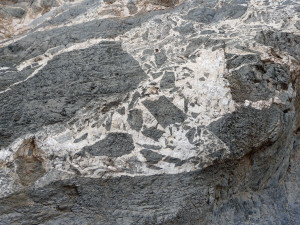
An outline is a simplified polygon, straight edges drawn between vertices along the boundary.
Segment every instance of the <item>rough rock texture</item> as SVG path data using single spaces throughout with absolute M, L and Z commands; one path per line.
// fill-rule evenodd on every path
M 296 0 L 142 0 L 7 0 L 0 3 L 0 224 L 188 224 L 299 224 L 300 215 L 300 3 Z

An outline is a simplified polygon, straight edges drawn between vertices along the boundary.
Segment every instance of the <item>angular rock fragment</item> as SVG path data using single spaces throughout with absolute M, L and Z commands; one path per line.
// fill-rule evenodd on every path
M 140 131 L 143 125 L 143 115 L 141 110 L 137 109 L 132 109 L 134 110 L 130 110 L 128 115 L 128 119 L 127 120 L 131 128 L 137 131 Z
M 166 62 L 167 58 L 164 50 L 162 49 L 160 50 L 156 49 L 155 60 L 157 66 L 159 67 L 161 66 Z
M 127 154 L 131 153 L 134 150 L 135 146 L 134 146 L 132 137 L 130 134 L 122 133 L 109 133 L 105 138 L 97 142 L 93 145 L 84 147 L 81 151 L 86 152 L 94 156 L 101 156 L 118 157 Z
M 151 164 L 155 164 L 159 162 L 164 156 L 160 154 L 153 151 L 147 149 L 143 149 L 142 151 L 141 149 L 141 154 L 145 157 L 147 162 Z
M 165 128 L 169 125 L 176 123 L 183 123 L 186 118 L 186 116 L 184 112 L 178 108 L 170 101 L 164 96 L 160 96 L 158 100 L 147 100 L 143 101 L 144 106 L 146 107 L 155 118 L 161 126 Z
M 154 127 L 148 127 L 150 128 L 144 127 L 142 131 L 142 133 L 143 135 L 152 139 L 156 141 L 158 141 L 162 136 L 164 132 L 164 131 L 158 129 Z
M 173 72 L 166 72 L 162 78 L 160 84 L 160 88 L 163 89 L 167 89 L 174 88 L 175 86 L 175 76 Z

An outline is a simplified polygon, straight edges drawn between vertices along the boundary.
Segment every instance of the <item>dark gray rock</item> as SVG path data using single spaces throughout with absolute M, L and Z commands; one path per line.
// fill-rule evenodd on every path
M 148 164 L 147 167 L 148 168 L 155 170 L 160 170 L 163 169 L 159 167 L 151 164 Z
M 202 23 L 208 23 L 212 22 L 215 16 L 216 12 L 216 10 L 211 8 L 206 8 L 206 7 L 204 8 L 198 8 L 190 10 L 186 17 L 185 18 L 189 20 L 191 20 Z
M 143 125 L 143 114 L 141 110 L 139 109 L 132 109 L 134 110 L 130 110 L 129 112 L 127 121 L 131 128 L 137 131 L 140 131 Z
M 135 148 L 132 137 L 130 134 L 122 133 L 109 133 L 104 139 L 97 142 L 94 145 L 85 147 L 81 150 L 84 152 L 87 152 L 92 155 L 95 156 L 102 156 L 117 157 L 128 154 Z
M 172 124 L 177 123 L 183 123 L 186 118 L 186 116 L 184 112 L 178 108 L 164 96 L 162 96 L 158 98 L 160 99 L 154 101 L 146 100 L 142 102 L 144 105 L 156 119 L 160 125 L 161 124 L 165 129 L 168 125 Z
M 206 36 L 201 36 L 203 37 L 195 38 L 191 39 L 189 42 L 187 48 L 186 46 L 185 54 L 184 52 L 185 57 L 191 58 L 193 56 L 192 53 L 198 49 L 202 47 L 204 48 L 208 48 L 213 46 L 224 45 L 224 40 L 220 40 L 214 39 L 210 37 Z
M 238 4 L 227 4 L 225 3 L 222 7 L 218 9 L 216 14 L 214 18 L 215 21 L 218 21 L 226 19 L 236 19 L 244 15 L 247 10 L 247 6 L 245 6 Z M 245 3 L 247 2 L 242 2 Z
M 22 41 L 18 41 L 6 47 L 0 49 L 0 58 L 2 63 L 5 63 L 5 65 L 17 64 L 25 60 L 35 57 L 44 53 L 48 49 L 61 45 L 65 46 L 71 43 L 82 42 L 91 38 L 95 38 L 103 36 L 105 38 L 111 38 L 119 34 L 119 29 L 123 26 L 121 21 L 115 20 L 104 20 L 99 22 L 94 21 L 69 27 L 54 28 L 54 30 L 42 32 L 36 32 L 26 36 Z M 132 25 L 126 25 L 125 30 L 129 30 Z M 16 53 L 17 54 L 22 57 L 16 57 Z
M 178 158 L 167 156 L 169 157 L 167 157 L 163 160 L 166 161 L 166 162 L 175 164 L 176 167 L 179 166 L 183 165 L 185 162 L 185 160 L 182 160 Z
M 128 10 L 130 14 L 134 14 L 137 13 L 137 8 L 135 4 L 133 3 L 135 2 L 129 2 L 127 5 Z
M 77 143 L 81 142 L 81 141 L 86 139 L 88 135 L 88 133 L 86 133 L 80 137 L 79 138 L 74 140 L 74 143 Z
M 0 10 L 0 14 L 4 14 L 8 17 L 12 17 L 20 19 L 26 15 L 26 10 L 20 7 L 13 7 L 7 6 L 9 7 L 6 7 Z
M 40 6 L 44 8 L 55 7 L 59 6 L 59 4 L 57 0 L 40 0 Z
M 139 92 L 135 92 L 132 97 L 131 102 L 129 104 L 128 108 L 131 109 L 132 109 L 137 101 L 141 96 Z
M 164 73 L 162 72 L 158 72 L 156 73 L 151 73 L 151 75 L 153 78 L 154 79 L 158 78 L 159 77 Z
M 196 128 L 193 128 L 189 130 L 186 134 L 186 136 L 191 144 L 193 143 L 194 136 L 196 132 Z
M 163 159 L 164 155 L 162 155 L 153 151 L 146 149 L 144 149 L 140 151 L 143 156 L 145 157 L 147 162 L 151 164 L 155 164 L 162 160 L 162 157 Z
M 7 89 L 11 85 L 18 82 L 18 81 L 25 80 L 29 75 L 33 73 L 36 68 L 34 68 L 26 67 L 28 68 L 24 68 L 21 73 L 13 69 L 14 70 L 8 70 L 5 72 L 0 72 L 0 82 L 1 86 L 0 87 L 0 91 L 3 91 Z M 1 61 L 0 63 L 1 65 Z
M 284 181 L 295 182 L 293 173 L 297 172 L 296 167 L 299 158 L 297 154 L 292 160 L 292 165 L 288 173 L 288 179 L 283 176 L 289 164 L 289 159 L 287 155 L 291 149 L 286 145 L 281 145 L 283 139 L 290 141 L 290 136 L 283 135 L 271 148 L 259 150 L 238 160 L 234 160 L 211 166 L 202 170 L 187 173 L 129 177 L 125 176 L 106 179 L 78 177 L 74 179 L 54 182 L 42 188 L 35 188 L 0 199 L 0 223 L 5 224 L 17 223 L 44 224 L 61 224 L 67 222 L 73 224 L 89 223 L 96 224 L 196 224 L 200 222 L 204 224 L 243 224 L 245 220 L 253 224 L 267 223 L 282 224 L 293 224 L 299 217 L 298 210 L 299 204 L 293 197 L 291 188 L 295 189 L 294 182 L 287 188 L 281 183 Z M 290 195 L 291 199 L 286 197 L 286 191 Z M 144 210 L 146 206 L 151 206 L 151 209 Z M 183 206 L 178 210 L 178 202 Z M 274 216 L 269 216 L 271 212 L 275 212 Z
M 108 117 L 106 121 L 105 126 L 106 131 L 110 131 L 112 123 L 112 121 L 113 111 Z
M 231 152 L 234 157 L 240 157 L 250 152 L 263 147 L 267 147 L 272 145 L 285 131 L 285 127 L 290 126 L 291 122 L 292 122 L 291 118 L 285 118 L 284 114 L 281 110 L 274 106 L 267 109 L 259 110 L 249 107 L 241 107 L 236 111 L 231 114 L 226 115 L 222 118 L 210 124 L 208 128 L 214 133 L 225 143 L 230 147 Z M 278 124 L 283 124 L 286 126 L 278 126 Z
M 204 35 L 216 33 L 214 30 L 205 30 L 201 31 L 201 34 Z
M 186 25 L 175 27 L 174 30 L 179 32 L 182 35 L 186 35 L 191 34 L 196 32 L 194 28 L 192 23 L 187 23 Z
M 160 82 L 160 88 L 163 89 L 170 89 L 175 87 L 175 77 L 174 72 L 165 72 L 165 73 Z
M 13 41 L 8 46 L 0 48 L 0 67 L 11 66 L 0 70 L 0 92 L 19 81 L 25 80 L 37 67 L 17 71 L 16 66 L 26 60 L 39 56 L 49 50 L 53 52 L 64 49 L 68 46 L 94 38 L 115 38 L 134 28 L 144 26 L 144 22 L 156 15 L 168 14 L 165 21 L 158 17 L 152 20 L 157 29 L 139 32 L 139 36 L 147 42 L 155 32 L 157 42 L 151 42 L 143 51 L 141 60 L 147 71 L 154 79 L 161 77 L 169 65 L 184 78 L 193 79 L 191 69 L 174 66 L 172 47 L 182 52 L 179 61 L 194 62 L 201 48 L 214 50 L 221 49 L 225 52 L 227 68 L 234 71 L 226 75 L 233 99 L 237 104 L 234 112 L 219 118 L 207 126 L 196 127 L 189 122 L 199 120 L 202 112 L 188 112 L 190 104 L 184 99 L 184 112 L 176 107 L 170 100 L 163 96 L 155 100 L 147 100 L 146 88 L 140 93 L 135 89 L 148 77 L 150 85 L 157 86 L 141 69 L 138 62 L 123 50 L 120 43 L 104 42 L 89 48 L 61 54 L 55 57 L 33 77 L 14 86 L 8 91 L 0 94 L 0 147 L 7 146 L 23 134 L 33 134 L 44 126 L 53 124 L 60 127 L 76 125 L 73 131 L 81 132 L 81 124 L 90 122 L 74 119 L 80 109 L 87 109 L 94 121 L 93 128 L 102 126 L 108 130 L 112 128 L 112 116 L 115 109 L 122 115 L 128 114 L 128 122 L 131 128 L 142 132 L 141 142 L 133 143 L 133 139 L 129 133 L 108 133 L 105 138 L 91 146 L 87 146 L 75 155 L 85 160 L 91 156 L 118 157 L 133 152 L 135 143 L 145 149 L 140 152 L 146 158 L 149 171 L 160 175 L 139 175 L 145 164 L 136 157 L 130 157 L 122 171 L 103 173 L 104 177 L 88 178 L 73 166 L 72 152 L 62 158 L 71 173 L 65 179 L 50 182 L 47 178 L 53 173 L 43 166 L 56 165 L 58 156 L 41 156 L 36 154 L 37 146 L 33 138 L 23 143 L 10 162 L 0 161 L 0 188 L 7 197 L 0 197 L 0 224 L 93 224 L 97 225 L 136 224 L 168 224 L 172 225 L 209 224 L 215 225 L 240 224 L 297 224 L 300 219 L 299 209 L 300 157 L 299 139 L 300 135 L 299 58 L 299 37 L 296 33 L 298 22 L 294 25 L 294 14 L 300 10 L 296 0 L 287 0 L 274 5 L 269 1 L 261 1 L 256 15 L 255 3 L 245 0 L 218 1 L 214 0 L 186 0 L 176 7 L 177 1 L 152 0 L 147 2 L 165 5 L 167 9 L 139 14 L 131 17 L 96 20 L 72 26 L 61 26 L 80 15 L 103 4 L 107 5 L 117 1 L 84 0 L 75 2 L 60 11 L 53 11 L 34 22 L 39 25 L 18 39 L 4 41 Z M 175 128 L 184 129 L 188 141 L 195 146 L 193 150 L 198 151 L 203 140 L 197 141 L 200 135 L 225 143 L 232 154 L 227 155 L 227 149 L 217 149 L 215 142 L 206 144 L 204 157 L 200 151 L 198 156 L 182 159 L 158 154 L 162 148 L 174 149 L 174 146 L 143 144 L 146 136 L 158 142 L 165 132 L 156 128 L 143 126 L 141 112 L 134 108 L 140 98 L 144 98 L 143 104 L 164 128 L 174 123 Z M 269 46 L 270 52 L 280 63 L 282 52 L 289 55 L 291 60 L 287 65 L 259 59 L 261 48 L 254 50 L 253 39 L 265 46 Z M 281 101 L 261 110 L 243 106 L 245 100 L 255 101 L 273 98 L 275 91 L 279 91 L 279 97 Z M 194 164 L 199 170 L 168 175 L 156 163 L 161 160 L 176 171 L 187 163 Z M 44 13 L 57 4 L 57 0 L 33 1 L 31 10 Z M 171 78 L 164 76 L 161 83 L 162 92 L 172 88 L 168 94 L 182 94 Z M 173 38 L 179 38 L 176 32 L 172 32 L 172 37 L 165 37 L 174 28 L 183 37 L 167 51 L 163 45 Z M 241 33 L 236 27 L 224 26 L 216 23 L 240 17 Z M 126 5 L 130 13 L 135 14 L 135 0 Z M 242 55 L 226 54 L 228 48 L 233 52 L 249 52 Z M 272 27 L 274 23 L 282 25 L 282 32 Z M 151 61 L 145 61 L 154 55 L 157 67 Z M 53 180 L 59 179 L 62 172 L 57 172 L 56 177 L 49 177 Z M 9 5 L 27 0 L 6 1 Z M 247 4 L 251 5 L 247 18 L 243 16 L 248 8 Z M 131 176 L 117 176 L 124 171 Z M 87 135 L 82 135 L 75 142 L 83 140 Z M 123 103 L 129 103 L 129 108 L 122 107 Z M 8 179 L 16 179 L 14 184 L 9 183 Z M 291 97 L 291 86 L 296 96 Z M 49 30 L 52 25 L 61 27 Z M 257 31 L 257 37 L 253 38 L 252 33 Z M 10 193 L 10 186 L 16 192 Z M 186 113 L 191 116 L 188 121 Z M 179 16 L 183 19 L 178 23 Z M 100 114 L 104 119 L 100 121 Z
M 157 51 L 155 54 L 155 62 L 158 67 L 162 66 L 166 61 L 167 59 L 167 55 L 166 57 L 165 51 L 164 49 L 158 50 L 157 48 L 156 52 Z
M 115 101 L 108 102 L 103 105 L 104 106 L 101 110 L 102 113 L 106 113 L 110 111 L 111 109 L 115 108 L 120 105 L 120 99 L 116 99 Z
M 272 46 L 272 47 L 284 52 L 288 52 L 291 56 L 295 57 L 299 62 L 300 60 L 300 36 L 292 33 L 282 32 L 275 30 L 269 30 L 265 31 L 258 32 L 255 39 L 260 43 L 268 46 Z
M 6 146 L 17 137 L 27 132 L 34 132 L 42 126 L 65 121 L 72 117 L 76 112 L 92 100 L 115 95 L 113 96 L 125 97 L 128 92 L 134 90 L 146 76 L 136 61 L 130 56 L 122 50 L 119 43 L 111 42 L 105 42 L 95 46 L 82 50 L 77 50 L 72 52 L 64 53 L 55 57 L 40 71 L 35 76 L 20 84 L 15 86 L 11 90 L 0 95 L 0 111 L 1 115 L 0 122 L 0 146 Z
M 230 84 L 231 91 L 233 99 L 237 102 L 241 102 L 242 104 L 245 100 L 256 101 L 263 100 L 267 100 L 275 95 L 275 90 L 281 91 L 282 90 L 287 90 L 289 82 L 291 76 L 288 67 L 284 65 L 270 62 L 262 62 L 257 55 L 244 55 L 242 56 L 236 56 L 232 58 L 227 61 L 227 68 L 230 69 L 235 68 L 241 66 L 239 69 L 235 70 L 230 74 L 225 75 Z
M 150 128 L 144 127 L 142 133 L 143 135 L 152 139 L 156 141 L 158 141 L 162 136 L 164 132 L 164 131 L 158 129 L 154 127 L 148 127 Z
M 102 0 L 106 3 L 111 4 L 117 1 L 115 0 Z
M 117 109 L 118 113 L 120 113 L 122 115 L 126 114 L 125 113 L 125 107 L 121 107 L 123 108 Z
M 201 6 L 193 9 L 189 11 L 187 15 L 184 18 L 188 20 L 191 20 L 202 23 L 208 23 L 217 22 L 221 20 L 231 19 L 235 19 L 240 17 L 246 12 L 247 8 L 248 7 L 239 4 L 233 3 L 225 3 L 221 5 L 223 6 L 217 8 Z M 215 3 L 215 0 L 210 2 Z
M 179 0 L 153 0 L 154 4 L 162 5 L 168 7 L 172 7 L 179 3 Z
M 242 55 L 232 55 L 232 53 L 230 56 L 226 56 L 231 58 L 226 62 L 226 68 L 229 69 L 233 69 L 238 67 L 244 64 L 246 65 L 249 64 L 257 64 L 261 63 L 260 57 L 254 54 Z
M 300 30 L 300 20 L 295 23 L 295 27 L 299 30 Z
M 101 37 L 111 39 L 120 35 L 140 25 L 150 19 L 155 15 L 168 12 L 167 10 L 162 12 L 156 11 L 150 12 L 146 14 L 142 14 L 135 17 L 131 17 L 124 19 L 111 18 L 96 20 L 71 26 L 65 26 L 57 28 L 54 28 L 48 31 L 38 31 L 34 32 L 36 29 L 51 25 L 52 26 L 56 26 L 68 21 L 72 18 L 84 13 L 89 8 L 94 6 L 90 1 L 94 2 L 97 5 L 100 1 L 87 0 L 83 1 L 84 7 L 75 7 L 74 9 L 66 10 L 66 13 L 62 14 L 49 21 L 55 21 L 57 17 L 59 21 L 55 22 L 48 22 L 47 20 L 45 25 L 41 25 L 37 27 L 30 32 L 24 37 L 7 46 L 0 48 L 0 66 L 9 66 L 17 64 L 45 53 L 48 49 L 60 46 L 66 46 L 74 43 L 83 42 L 87 40 Z M 161 54 L 158 58 L 159 64 L 165 60 L 165 55 Z

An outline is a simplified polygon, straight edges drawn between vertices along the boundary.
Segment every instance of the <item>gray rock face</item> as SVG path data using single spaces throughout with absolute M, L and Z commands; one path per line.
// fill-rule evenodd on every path
M 164 156 L 157 153 L 147 149 L 145 149 L 141 151 L 141 152 L 146 159 L 147 162 L 151 164 L 154 164 L 160 161 L 163 157 Z
M 279 109 L 275 107 L 272 107 L 268 109 L 258 110 L 251 108 L 244 108 L 244 107 L 229 115 L 225 115 L 224 117 L 217 121 L 210 124 L 210 130 L 216 134 L 220 139 L 229 145 L 233 155 L 239 156 L 247 154 L 257 148 L 259 148 L 273 144 L 291 124 L 293 116 L 286 113 L 286 115 Z M 284 126 L 278 126 L 278 124 L 284 124 Z
M 143 101 L 144 106 L 148 109 L 162 127 L 166 128 L 169 125 L 176 123 L 182 123 L 186 119 L 186 115 L 178 108 L 171 103 L 165 96 L 161 96 L 158 100 L 154 101 L 151 101 L 147 100 Z
M 173 72 L 166 72 L 162 78 L 160 83 L 160 87 L 161 89 L 165 89 L 174 88 L 175 86 L 175 77 Z
M 227 68 L 232 69 L 240 67 L 231 73 L 227 78 L 230 83 L 231 88 L 233 97 L 235 101 L 239 102 L 243 102 L 246 100 L 256 101 L 261 100 L 266 100 L 272 97 L 276 90 L 287 89 L 290 77 L 289 71 L 287 65 L 277 64 L 273 62 L 263 62 L 258 58 L 252 54 L 251 55 L 235 56 L 227 61 Z M 239 65 L 246 64 L 243 66 Z
M 144 127 L 143 131 L 142 132 L 143 135 L 152 139 L 156 141 L 158 141 L 162 136 L 164 132 L 164 131 L 157 129 L 154 127 L 148 127 L 150 128 Z
M 127 120 L 129 125 L 130 125 L 131 128 L 137 131 L 140 131 L 142 127 L 143 123 L 143 119 L 142 115 L 143 117 L 142 111 L 137 109 L 134 109 L 129 111 L 128 120 Z
M 132 57 L 122 50 L 119 43 L 111 42 L 104 42 L 91 48 L 68 52 L 57 56 L 50 60 L 45 67 L 41 68 L 33 78 L 25 81 L 19 86 L 14 86 L 11 91 L 3 93 L 0 97 L 1 111 L 2 116 L 0 120 L 1 127 L 0 146 L 8 145 L 10 141 L 23 134 L 29 131 L 33 132 L 42 126 L 65 121 L 69 119 L 81 108 L 85 106 L 90 102 L 111 96 L 124 95 L 138 86 L 138 85 L 146 76 L 136 61 Z M 124 71 L 122 68 L 127 65 L 129 69 Z M 11 112 L 9 115 L 5 112 Z
M 132 137 L 128 134 L 124 133 L 109 133 L 106 138 L 98 142 L 91 146 L 87 146 L 83 148 L 83 152 L 86 152 L 94 156 L 103 156 L 103 155 L 112 157 L 116 157 L 121 156 L 125 154 L 129 154 L 134 148 Z
M 300 220 L 300 78 L 300 4 L 297 0 L 259 1 L 231 0 L 153 0 L 149 1 L 125 0 L 53 0 L 49 1 L 9 0 L 0 3 L 0 224 L 97 224 L 101 225 L 132 224 L 216 224 L 220 225 L 237 224 L 298 224 Z

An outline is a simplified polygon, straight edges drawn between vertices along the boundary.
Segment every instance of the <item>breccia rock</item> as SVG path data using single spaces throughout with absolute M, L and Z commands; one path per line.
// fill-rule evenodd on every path
M 0 2 L 0 224 L 114 224 L 292 224 L 299 224 L 300 218 L 300 8 L 300 2 L 296 0 L 267 1 L 263 0 L 82 0 L 8 0 Z

